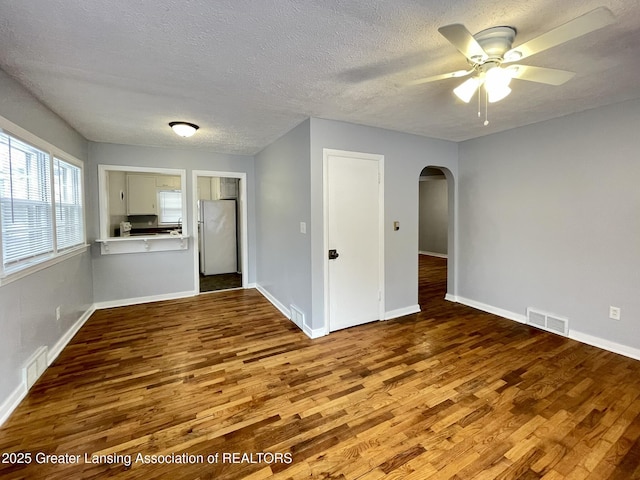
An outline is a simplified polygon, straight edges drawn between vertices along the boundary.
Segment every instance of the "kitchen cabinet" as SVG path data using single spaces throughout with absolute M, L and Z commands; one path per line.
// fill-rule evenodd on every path
M 156 176 L 142 175 L 127 175 L 127 215 L 157 215 L 157 197 Z
M 181 179 L 177 176 L 172 176 L 165 175 L 161 176 L 156 176 L 156 188 L 175 190 L 181 190 Z

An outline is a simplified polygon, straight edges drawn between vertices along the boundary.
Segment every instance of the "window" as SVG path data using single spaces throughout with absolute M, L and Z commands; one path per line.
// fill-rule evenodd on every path
M 159 212 L 158 220 L 159 224 L 177 224 L 181 223 L 182 218 L 182 195 L 181 191 L 158 191 L 158 200 Z
M 84 246 L 85 241 L 82 186 L 82 167 L 53 156 L 51 152 L 15 137 L 0 129 L 0 219 L 2 244 L 0 278 L 55 257 L 74 247 Z
M 67 249 L 84 243 L 84 224 L 83 219 L 81 169 L 76 166 L 57 158 L 54 158 L 54 181 L 56 217 L 57 246 L 58 250 Z

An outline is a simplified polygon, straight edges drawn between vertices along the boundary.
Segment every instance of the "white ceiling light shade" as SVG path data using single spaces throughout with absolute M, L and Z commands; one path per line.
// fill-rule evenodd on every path
M 170 122 L 169 125 L 177 135 L 184 137 L 190 137 L 195 134 L 199 127 L 199 126 L 191 123 L 185 122 Z
M 511 71 L 498 67 L 490 68 L 486 73 L 484 86 L 488 95 L 488 100 L 490 103 L 494 103 L 503 99 L 511 93 L 511 89 L 508 87 L 512 78 Z
M 482 84 L 484 82 L 478 77 L 472 77 L 467 80 L 453 90 L 454 93 L 458 98 L 468 104 L 475 93 Z

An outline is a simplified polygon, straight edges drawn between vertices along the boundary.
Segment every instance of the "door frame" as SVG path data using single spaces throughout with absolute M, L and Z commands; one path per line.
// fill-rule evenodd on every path
M 192 225 L 194 225 L 193 240 L 194 238 L 194 290 L 200 295 L 199 268 L 199 260 L 198 256 L 199 252 L 198 213 L 197 203 L 198 201 L 198 188 L 197 181 L 198 177 L 214 177 L 235 178 L 239 179 L 239 196 L 238 200 L 241 219 L 241 236 L 240 240 L 242 288 L 248 288 L 248 219 L 246 173 L 242 172 L 214 171 L 204 170 L 192 170 Z
M 323 148 L 323 182 L 322 186 L 323 196 L 323 257 L 324 318 L 325 335 L 330 334 L 330 326 L 329 271 L 329 262 L 327 253 L 329 248 L 329 231 L 328 204 L 329 200 L 328 189 L 328 160 L 330 156 L 339 156 L 376 161 L 378 162 L 378 173 L 379 177 L 378 188 L 378 227 L 379 253 L 378 257 L 379 265 L 379 300 L 378 304 L 379 320 L 385 320 L 385 299 L 384 228 L 384 155 L 333 149 Z

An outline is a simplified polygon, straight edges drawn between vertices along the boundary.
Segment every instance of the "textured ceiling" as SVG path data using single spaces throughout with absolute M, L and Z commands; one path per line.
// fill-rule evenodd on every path
M 640 2 L 636 0 L 459 0 L 288 0 L 0 0 L 0 66 L 90 141 L 163 146 L 188 145 L 232 153 L 254 154 L 309 116 L 346 121 L 456 141 L 468 139 L 607 104 L 640 97 Z M 576 71 L 577 75 L 564 86 L 556 87 L 514 80 L 512 95 L 489 108 L 489 125 L 484 127 L 476 116 L 477 104 L 461 104 L 451 92 L 461 79 L 449 79 L 417 86 L 406 86 L 413 79 L 466 68 L 466 59 L 436 31 L 442 25 L 461 22 L 473 33 L 497 25 L 511 25 L 519 31 L 514 46 L 599 6 L 606 6 L 615 14 L 617 23 L 529 58 L 521 63 Z M 200 124 L 198 135 L 186 140 L 173 135 L 166 124 L 175 119 Z

